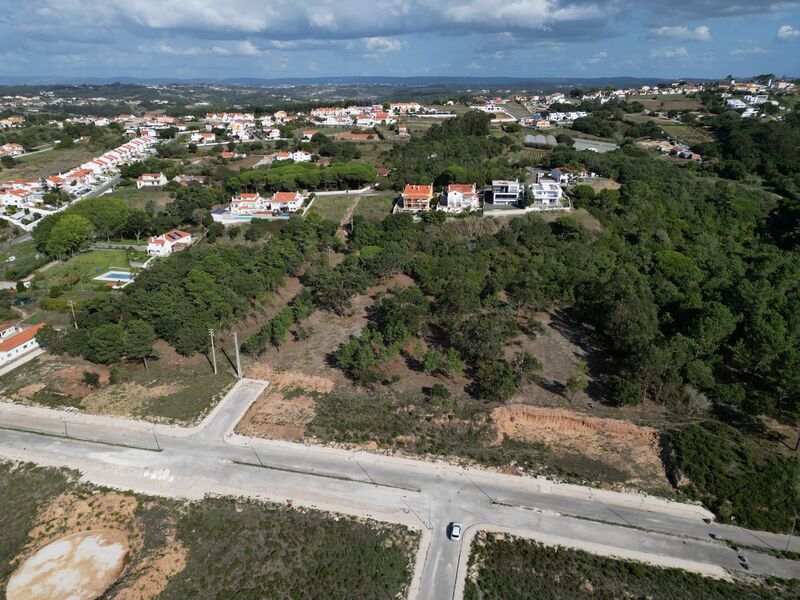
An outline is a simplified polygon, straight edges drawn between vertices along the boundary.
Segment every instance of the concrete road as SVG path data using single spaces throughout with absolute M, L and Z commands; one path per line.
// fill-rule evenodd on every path
M 736 552 L 708 534 L 743 545 L 784 549 L 788 537 L 703 522 L 706 512 L 694 507 L 631 494 L 616 493 L 450 465 L 443 462 L 415 460 L 277 441 L 247 439 L 232 433 L 233 427 L 264 388 L 264 383 L 245 379 L 195 428 L 181 428 L 0 403 L 0 456 L 81 470 L 90 482 L 166 496 L 200 498 L 207 493 L 243 495 L 368 517 L 412 526 L 424 532 L 410 598 L 433 599 L 451 598 L 460 593 L 457 583 L 463 579 L 470 535 L 481 529 L 507 530 L 548 543 L 558 543 L 608 555 L 626 557 L 718 575 L 743 571 Z M 800 578 L 800 563 L 757 552 L 746 552 L 752 573 Z M 460 521 L 467 535 L 461 543 L 447 540 L 446 527 L 450 521 Z M 791 548 L 800 552 L 800 541 L 792 539 Z
M 81 199 L 86 199 L 95 198 L 103 194 L 121 181 L 121 177 L 118 175 L 104 183 L 87 194 Z

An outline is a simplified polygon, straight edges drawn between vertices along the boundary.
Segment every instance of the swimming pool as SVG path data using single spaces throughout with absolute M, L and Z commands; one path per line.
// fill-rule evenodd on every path
M 117 284 L 120 288 L 132 282 L 136 278 L 131 272 L 116 270 L 111 270 L 94 278 L 95 281 L 106 282 L 112 282 Z

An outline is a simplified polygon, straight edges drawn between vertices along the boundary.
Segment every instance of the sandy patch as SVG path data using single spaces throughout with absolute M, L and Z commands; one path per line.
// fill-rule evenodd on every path
M 39 549 L 16 570 L 9 580 L 6 593 L 9 600 L 51 600 L 57 598 L 73 600 L 95 600 L 117 579 L 124 567 L 124 562 L 129 550 L 126 536 L 122 532 L 111 530 L 79 532 L 57 540 Z
M 28 401 L 37 393 L 46 388 L 47 384 L 43 383 L 34 383 L 21 388 L 14 394 L 12 396 L 15 400 L 22 401 Z
M 498 434 L 496 443 L 501 443 L 504 436 L 529 443 L 543 443 L 555 452 L 570 454 L 578 453 L 594 460 L 600 461 L 632 474 L 631 483 L 644 483 L 668 486 L 659 452 L 659 437 L 656 429 L 616 419 L 594 417 L 565 409 L 536 407 L 527 405 L 510 405 L 496 408 L 490 413 Z
M 176 523 L 171 517 L 157 523 L 162 541 L 145 549 L 142 517 L 143 513 L 136 496 L 114 492 L 89 494 L 70 491 L 58 496 L 41 509 L 34 527 L 29 534 L 32 541 L 26 549 L 26 555 L 30 556 L 33 550 L 64 536 L 86 531 L 105 531 L 119 534 L 124 540 L 129 563 L 110 582 L 118 581 L 104 597 L 115 600 L 149 600 L 158 596 L 173 576 L 185 567 L 187 550 L 177 539 Z M 47 597 L 67 598 L 66 594 Z

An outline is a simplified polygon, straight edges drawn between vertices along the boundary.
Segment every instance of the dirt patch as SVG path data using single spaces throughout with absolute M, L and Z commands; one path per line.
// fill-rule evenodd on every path
M 87 493 L 79 490 L 66 492 L 55 498 L 40 510 L 34 527 L 29 534 L 31 540 L 21 558 L 34 556 L 34 551 L 63 537 L 86 531 L 98 531 L 109 532 L 124 541 L 128 562 L 103 588 L 100 593 L 116 580 L 116 584 L 103 596 L 115 600 L 149 600 L 158 596 L 168 583 L 169 579 L 185 567 L 187 550 L 177 539 L 177 528 L 174 519 L 169 515 L 157 523 L 158 541 L 154 543 L 148 540 L 147 525 L 143 520 L 144 508 L 134 496 L 115 492 L 103 493 L 99 492 Z M 78 598 L 95 598 L 96 596 L 74 596 Z M 68 597 L 61 593 L 49 597 Z
M 55 598 L 68 598 L 72 600 L 93 600 L 103 594 L 122 572 L 128 551 L 127 537 L 121 532 L 112 530 L 79 532 L 52 542 L 38 550 L 24 562 L 10 578 L 7 588 L 7 599 L 12 600 L 49 600 Z
M 579 453 L 591 459 L 604 463 L 631 474 L 629 483 L 669 488 L 660 457 L 658 431 L 654 428 L 637 425 L 624 420 L 595 417 L 564 409 L 536 407 L 527 405 L 510 405 L 496 408 L 490 413 L 498 434 L 497 443 L 502 442 L 504 436 L 521 441 L 546 444 L 554 453 L 571 454 Z
M 307 425 L 314 417 L 314 408 L 316 396 L 332 393 L 336 383 L 330 378 L 291 371 L 283 372 L 276 372 L 269 365 L 260 364 L 252 366 L 249 376 L 268 380 L 271 386 L 257 399 L 237 426 L 237 432 L 243 435 L 295 441 L 301 441 L 304 437 Z
M 161 385 L 148 387 L 135 383 L 125 383 L 110 386 L 92 393 L 82 399 L 82 407 L 89 413 L 127 417 L 137 414 L 153 399 L 166 396 L 180 391 L 181 387 L 177 384 Z

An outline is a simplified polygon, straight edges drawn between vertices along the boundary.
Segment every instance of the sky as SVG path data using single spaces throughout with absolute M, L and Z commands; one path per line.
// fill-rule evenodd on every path
M 0 0 L 0 76 L 191 78 L 369 76 L 664 77 L 722 78 L 729 74 L 741 77 L 769 72 L 779 75 L 800 76 L 800 0 L 777 1 L 765 0 L 449 0 Z

